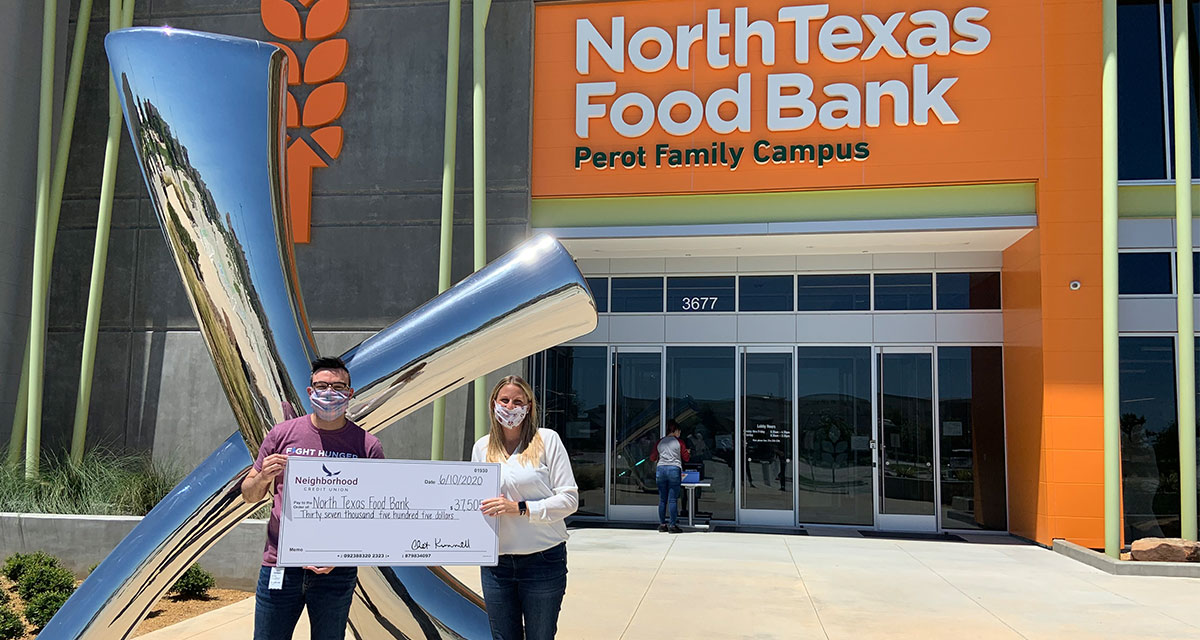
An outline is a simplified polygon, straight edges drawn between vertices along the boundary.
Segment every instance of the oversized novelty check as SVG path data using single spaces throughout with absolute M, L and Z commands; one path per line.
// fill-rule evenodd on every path
M 482 500 L 500 495 L 500 465 L 487 463 L 328 458 L 292 456 L 287 460 L 278 546 L 278 566 L 309 566 L 494 565 L 497 561 L 496 520 L 481 513 Z

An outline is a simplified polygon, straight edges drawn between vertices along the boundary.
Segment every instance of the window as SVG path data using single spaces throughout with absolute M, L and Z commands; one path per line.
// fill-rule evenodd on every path
M 705 312 L 734 311 L 735 278 L 731 276 L 721 276 L 707 277 L 668 277 L 667 282 L 667 312 Z
M 866 274 L 849 274 L 847 275 L 799 275 L 797 282 L 797 302 L 799 311 L 843 311 L 870 310 L 870 276 Z
M 1200 272 L 1200 253 L 1194 253 L 1192 254 L 1193 276 L 1193 295 L 1200 295 L 1200 279 L 1196 279 L 1196 274 Z
M 739 311 L 794 311 L 793 290 L 793 276 L 742 276 L 739 281 Z
M 875 310 L 932 310 L 932 274 L 928 273 L 906 274 L 875 274 Z
M 941 523 L 944 528 L 1007 530 L 1007 515 L 1002 347 L 938 347 L 939 426 L 941 471 Z
M 733 520 L 736 516 L 736 503 L 734 490 L 735 432 L 735 408 L 736 378 L 735 349 L 730 347 L 682 346 L 666 348 L 666 417 L 677 421 L 691 454 L 691 462 L 702 465 L 701 477 L 712 484 L 696 496 L 696 515 L 707 512 L 715 520 Z
M 658 312 L 663 312 L 663 277 L 627 277 L 623 278 L 611 278 L 611 293 L 610 310 L 615 313 Z
M 1173 113 L 1172 104 L 1173 82 L 1172 2 L 1168 0 L 1118 0 L 1118 80 L 1119 139 L 1118 176 L 1124 180 L 1157 180 L 1173 178 Z M 1192 87 L 1200 86 L 1200 66 L 1195 62 L 1200 56 L 1200 45 L 1197 41 L 1197 28 L 1200 24 L 1200 2 L 1192 1 L 1190 10 L 1189 56 Z M 1200 140 L 1197 135 L 1197 97 L 1194 91 L 1190 97 L 1191 147 L 1193 178 L 1200 176 Z
M 968 310 L 1001 309 L 1001 275 L 996 272 L 984 272 L 980 273 L 937 273 L 937 309 L 942 310 Z
M 540 387 L 535 391 L 540 399 L 544 426 L 558 432 L 570 457 L 579 495 L 578 515 L 605 516 L 605 451 L 607 396 L 606 379 L 608 372 L 606 346 L 557 346 L 534 356 L 531 377 Z
M 1118 111 L 1120 115 L 1118 125 L 1118 176 L 1125 180 L 1165 179 L 1167 175 L 1166 128 L 1163 83 L 1163 43 L 1160 31 L 1160 8 L 1157 0 L 1120 0 L 1118 8 Z
M 1121 337 L 1119 341 L 1119 372 L 1121 463 L 1125 536 L 1129 542 L 1144 537 L 1175 537 L 1180 535 L 1180 515 L 1179 454 L 1176 405 L 1174 341 L 1171 337 Z
M 1119 279 L 1118 290 L 1119 294 L 1169 294 L 1173 292 L 1172 282 L 1171 255 L 1166 252 L 1128 252 L 1119 254 L 1118 263 Z
M 866 347 L 799 347 L 796 404 L 798 409 L 796 483 L 800 523 L 814 523 L 871 525 L 874 517 L 872 486 L 873 478 L 871 441 L 873 436 L 872 407 L 871 349 Z
M 1191 150 L 1192 178 L 1200 177 L 1200 143 L 1197 126 L 1197 96 L 1195 91 L 1200 81 L 1200 72 L 1197 68 L 1197 61 L 1200 56 L 1200 47 L 1196 40 L 1198 36 L 1197 28 L 1200 24 L 1200 2 L 1192 1 L 1189 8 L 1190 27 L 1189 31 L 1190 85 L 1189 108 L 1191 128 L 1190 142 Z M 1165 0 L 1163 11 L 1163 35 L 1165 55 L 1167 91 L 1166 102 L 1166 127 L 1164 135 L 1167 141 L 1167 150 L 1171 154 L 1170 165 L 1174 166 L 1174 115 L 1172 105 L 1174 90 L 1173 66 L 1174 62 L 1174 50 L 1172 16 L 1172 1 Z M 1174 177 L 1173 171 L 1168 171 L 1168 177 Z
M 586 282 L 595 300 L 597 312 L 603 313 L 608 311 L 608 279 L 601 277 L 595 277 L 593 278 L 586 278 Z

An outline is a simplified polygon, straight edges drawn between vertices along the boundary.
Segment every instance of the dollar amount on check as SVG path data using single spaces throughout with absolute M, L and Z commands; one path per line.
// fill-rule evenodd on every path
M 281 566 L 495 565 L 497 558 L 496 520 L 481 513 L 482 500 L 500 495 L 500 465 L 485 463 L 328 458 L 289 456 L 286 467 L 277 562 Z

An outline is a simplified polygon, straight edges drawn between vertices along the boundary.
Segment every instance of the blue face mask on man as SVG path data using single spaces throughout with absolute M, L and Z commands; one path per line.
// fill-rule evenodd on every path
M 340 391 L 333 389 L 318 390 L 314 389 L 310 393 L 310 399 L 314 414 L 323 421 L 332 421 L 337 420 L 343 416 L 348 406 L 351 396 L 349 391 Z

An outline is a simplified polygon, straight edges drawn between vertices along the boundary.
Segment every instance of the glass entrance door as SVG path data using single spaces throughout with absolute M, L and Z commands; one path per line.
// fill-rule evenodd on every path
M 934 394 L 933 348 L 896 348 L 886 347 L 877 349 L 877 394 L 876 439 L 878 454 L 877 479 L 877 527 L 884 530 L 937 531 L 937 456 L 934 432 L 936 401 Z
M 616 520 L 634 520 L 657 521 L 658 497 L 654 463 L 649 457 L 661 436 L 663 400 L 663 356 L 661 348 L 620 347 L 613 352 L 613 386 L 609 503 L 609 518 Z
M 737 517 L 736 492 L 739 455 L 736 446 L 737 417 L 736 404 L 738 389 L 736 381 L 737 367 L 736 349 L 732 346 L 667 346 L 666 351 L 665 381 L 667 418 L 675 420 L 689 449 L 692 464 L 700 467 L 702 481 L 709 483 L 710 487 L 698 489 L 695 497 L 696 517 L 706 520 L 734 521 Z
M 793 489 L 793 357 L 790 349 L 780 350 L 745 348 L 742 354 L 742 373 L 741 416 L 739 434 L 741 444 L 742 472 L 739 496 L 740 511 L 739 520 L 742 524 L 790 526 L 795 522 Z

